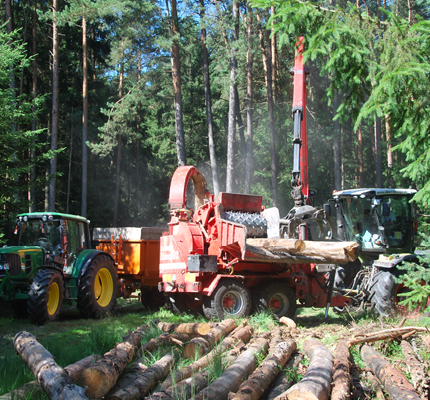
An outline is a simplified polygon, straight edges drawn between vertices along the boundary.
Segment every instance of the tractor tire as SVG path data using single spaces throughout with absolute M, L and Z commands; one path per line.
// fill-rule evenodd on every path
M 421 310 L 419 306 L 412 310 L 405 306 L 399 304 L 404 298 L 403 296 L 399 296 L 400 293 L 405 293 L 410 290 L 401 283 L 396 283 L 395 278 L 399 277 L 405 273 L 395 269 L 393 270 L 380 270 L 376 273 L 370 286 L 370 296 L 371 310 L 381 317 L 393 317 L 399 314 L 404 317 L 415 317 L 421 314 Z M 428 299 L 427 301 L 426 307 L 428 304 Z
M 99 319 L 109 314 L 114 309 L 116 301 L 118 286 L 118 280 L 113 261 L 104 254 L 93 259 L 81 279 L 77 297 L 77 307 L 83 318 L 88 318 Z
M 237 280 L 228 279 L 220 282 L 214 291 L 211 296 L 207 296 L 203 301 L 203 312 L 205 317 L 209 319 L 221 319 L 235 317 L 244 317 L 250 314 L 251 306 L 251 296 L 249 291 L 244 284 Z
M 141 289 L 140 298 L 141 302 L 144 308 L 145 308 L 151 311 L 156 311 L 160 309 L 165 303 L 165 299 L 163 294 L 156 289 L 149 289 L 143 288 Z
M 58 320 L 64 298 L 64 283 L 62 274 L 58 270 L 52 269 L 43 269 L 38 271 L 30 286 L 28 304 L 28 313 L 31 322 L 37 325 L 42 325 L 48 321 L 53 321 Z
M 269 282 L 262 287 L 258 297 L 256 300 L 256 309 L 260 311 L 270 311 L 279 318 L 285 316 L 289 318 L 294 317 L 297 308 L 295 295 L 292 289 L 284 283 L 280 282 Z

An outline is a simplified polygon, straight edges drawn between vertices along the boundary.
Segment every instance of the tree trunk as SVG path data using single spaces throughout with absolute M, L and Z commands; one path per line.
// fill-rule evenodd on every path
M 238 39 L 239 30 L 238 26 L 239 12 L 239 4 L 238 0 L 233 0 L 233 12 L 234 33 L 231 41 L 230 70 L 230 85 L 229 100 L 228 123 L 227 161 L 226 182 L 226 192 L 230 193 L 235 191 L 233 186 L 234 182 L 234 144 L 236 132 L 235 120 L 236 110 L 236 102 L 237 100 L 235 94 L 236 74 L 237 62 L 235 54 L 236 50 L 235 46 Z
M 274 20 L 272 20 L 271 25 L 270 37 L 271 51 L 271 67 L 272 75 L 271 73 L 272 78 L 271 80 L 272 84 L 272 88 L 273 102 L 276 102 L 276 80 L 277 70 L 276 66 L 277 57 L 276 34 L 274 31 Z M 275 7 L 271 5 L 271 15 L 273 16 L 275 13 Z
M 206 30 L 204 27 L 201 31 L 201 36 L 203 55 L 203 63 L 205 98 L 206 115 L 208 130 L 209 151 L 214 193 L 216 199 L 219 192 L 219 179 L 216 155 L 213 131 L 212 104 L 209 71 L 209 57 L 206 45 Z M 200 18 L 203 22 L 205 7 L 204 0 L 200 0 Z
M 269 345 L 267 340 L 263 338 L 258 338 L 249 347 L 246 351 L 239 356 L 235 362 L 222 373 L 220 377 L 213 382 L 205 389 L 198 393 L 194 398 L 196 400 L 211 399 L 224 400 L 228 398 L 229 392 L 236 392 L 244 379 L 255 369 L 257 360 L 256 357 L 257 354 L 266 353 Z
M 87 171 L 88 159 L 87 148 L 88 118 L 88 78 L 87 55 L 87 31 L 86 20 L 85 16 L 82 16 L 82 36 L 83 58 L 83 102 L 82 125 L 82 188 L 81 211 L 81 215 L 86 218 L 87 210 Z
M 59 39 L 56 12 L 58 6 L 57 4 L 57 0 L 52 0 L 52 41 L 53 45 L 52 58 L 52 115 L 51 138 L 51 151 L 57 151 L 58 135 L 58 122 L 59 100 Z M 55 211 L 55 202 L 56 180 L 55 176 L 57 167 L 57 156 L 55 153 L 50 161 L 50 173 L 49 188 L 48 211 L 52 212 Z
M 186 165 L 185 142 L 183 123 L 182 98 L 181 87 L 181 67 L 178 36 L 179 34 L 177 8 L 177 4 L 176 0 L 170 0 L 171 4 L 171 35 L 173 39 L 173 44 L 171 50 L 172 78 L 173 82 L 174 96 L 175 122 L 176 132 L 176 142 L 178 166 L 182 166 Z
M 360 123 L 358 130 L 358 159 L 359 179 L 359 187 L 362 187 L 361 188 L 365 187 L 364 176 L 364 166 L 363 147 L 364 149 L 363 142 L 362 126 Z
M 115 348 L 107 353 L 91 367 L 83 371 L 77 382 L 81 387 L 88 387 L 87 392 L 89 398 L 102 398 L 114 386 L 118 378 L 127 365 L 131 362 L 141 338 L 147 329 L 147 325 L 136 330 L 125 338 L 123 342 L 116 345 Z
M 173 378 L 170 376 L 164 381 L 161 387 L 164 390 L 171 386 L 173 382 L 179 382 L 192 376 L 196 372 L 206 367 L 214 359 L 227 350 L 235 346 L 239 343 L 245 343 L 251 338 L 253 331 L 253 327 L 241 325 L 233 331 L 231 335 L 222 341 L 219 346 L 200 359 L 176 372 Z
M 59 399 L 64 400 L 69 400 L 88 399 L 85 395 L 85 391 L 82 387 L 76 386 L 65 370 L 56 364 L 51 353 L 46 350 L 36 339 L 31 333 L 23 331 L 15 335 L 14 340 L 14 347 L 25 363 L 27 364 L 41 386 L 51 400 Z
M 232 319 L 226 319 L 210 330 L 209 333 L 201 337 L 194 338 L 188 343 L 184 346 L 183 353 L 184 357 L 191 359 L 196 359 L 200 358 L 215 346 L 221 339 L 232 331 L 236 328 L 236 322 Z
M 416 393 L 413 386 L 403 374 L 395 368 L 378 352 L 368 345 L 364 345 L 361 349 L 360 353 L 363 359 L 373 372 L 393 399 L 400 400 L 420 400 L 420 397 Z
M 253 175 L 253 137 L 252 124 L 253 92 L 253 58 L 251 45 L 252 31 L 252 9 L 248 4 L 247 13 L 247 146 L 245 160 L 245 192 L 246 194 L 250 193 Z
M 170 343 L 172 346 L 176 344 L 182 346 L 184 342 L 188 342 L 190 339 L 190 335 L 184 333 L 174 334 L 165 333 L 155 338 L 150 340 L 144 344 L 138 349 L 137 354 L 140 356 L 147 352 L 152 352 L 159 347 Z
M 175 360 L 173 353 L 169 353 L 156 362 L 142 373 L 136 376 L 136 378 L 132 384 L 108 397 L 107 400 L 137 400 L 146 396 L 153 386 L 164 379 L 168 374 Z
M 37 0 L 34 0 L 33 7 L 33 11 L 32 34 L 33 38 L 32 41 L 32 54 L 33 58 L 32 63 L 32 98 L 34 103 L 37 96 L 37 35 L 37 25 L 38 21 L 37 8 Z M 31 138 L 30 161 L 31 165 L 30 174 L 30 180 L 29 201 L 30 203 L 29 212 L 36 212 L 36 189 L 35 185 L 36 175 L 36 169 L 34 161 L 36 156 L 35 147 L 35 138 Z M 32 131 L 35 131 L 37 128 L 36 105 L 33 103 L 32 108 Z
M 382 188 L 382 168 L 381 153 L 380 149 L 381 135 L 381 128 L 380 119 L 378 118 L 377 117 L 375 112 L 374 119 L 374 126 L 376 158 L 376 168 L 377 186 L 378 188 Z
M 275 349 L 258 367 L 245 382 L 241 384 L 235 395 L 228 398 L 232 400 L 258 400 L 273 381 L 296 349 L 296 342 L 292 339 L 288 339 L 287 341 L 279 343 Z
M 331 386 L 333 362 L 331 353 L 321 342 L 314 338 L 307 338 L 302 346 L 305 353 L 310 360 L 310 364 L 307 371 L 302 380 L 293 386 L 283 394 L 277 397 L 275 400 L 280 400 L 286 398 L 290 400 L 306 399 L 307 400 L 326 400 L 329 398 Z
M 401 342 L 401 347 L 405 358 L 405 362 L 408 368 L 414 388 L 421 393 L 428 391 L 429 387 L 429 379 L 426 374 L 423 363 L 419 361 L 416 357 L 414 353 L 413 347 L 407 341 L 403 340 Z
M 43 390 L 37 380 L 35 380 L 25 384 L 19 388 L 1 396 L 0 395 L 0 400 L 23 400 L 33 398 L 39 398 Z M 79 376 L 82 371 L 87 368 L 99 358 L 101 357 L 97 355 L 91 355 L 79 361 L 64 368 L 64 369 L 72 381 L 75 381 Z
M 273 388 L 268 395 L 267 400 L 273 400 L 283 393 L 287 391 L 295 382 L 291 380 L 291 375 L 284 372 L 285 371 L 293 371 L 297 369 L 303 358 L 302 354 L 295 352 L 287 363 L 283 371 L 280 372 L 274 383 Z
M 351 394 L 350 385 L 351 387 L 350 369 L 351 365 L 350 360 L 350 353 L 347 339 L 343 339 L 336 346 L 334 363 L 333 370 L 333 387 L 331 396 L 331 400 L 348 400 L 351 398 Z
M 207 323 L 190 323 L 174 324 L 165 322 L 161 322 L 158 324 L 158 328 L 165 332 L 172 332 L 190 334 L 205 335 L 209 333 L 210 329 L 210 325 Z

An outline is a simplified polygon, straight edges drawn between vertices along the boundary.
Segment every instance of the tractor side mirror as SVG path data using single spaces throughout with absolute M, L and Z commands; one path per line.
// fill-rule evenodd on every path
M 325 212 L 328 216 L 331 216 L 331 208 L 329 203 L 325 203 L 324 205 L 323 203 L 323 208 Z

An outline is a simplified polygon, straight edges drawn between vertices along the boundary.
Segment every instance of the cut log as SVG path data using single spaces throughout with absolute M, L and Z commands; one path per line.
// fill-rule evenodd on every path
M 280 395 L 289 389 L 295 382 L 291 378 L 292 374 L 287 374 L 289 373 L 284 371 L 293 371 L 293 372 L 297 369 L 303 358 L 303 355 L 295 351 L 287 363 L 283 371 L 281 371 L 275 381 L 273 389 L 269 393 L 266 400 L 273 400 Z
M 283 330 L 279 327 L 275 327 L 273 331 L 271 332 L 271 336 L 270 340 L 268 353 L 271 354 L 275 349 L 277 345 L 285 340 L 283 337 Z
M 296 329 L 297 327 L 295 321 L 289 318 L 284 316 L 279 319 L 279 322 L 285 325 L 290 329 Z
M 173 382 L 179 382 L 192 376 L 195 372 L 204 368 L 215 358 L 219 356 L 219 354 L 224 352 L 240 343 L 249 341 L 253 333 L 253 328 L 250 326 L 240 326 L 234 330 L 230 336 L 225 338 L 216 348 L 203 357 L 187 366 L 177 371 L 173 377 L 169 376 L 163 383 L 161 387 L 164 390 L 171 386 Z
M 241 354 L 234 363 L 223 372 L 220 377 L 213 382 L 206 388 L 198 393 L 194 398 L 194 400 L 204 400 L 208 399 L 227 400 L 229 392 L 235 392 L 239 387 L 244 379 L 255 369 L 257 361 L 256 355 L 259 353 L 266 353 L 268 349 L 269 344 L 267 340 L 263 338 L 260 338 L 255 340 L 244 353 Z
M 232 331 L 236 328 L 236 322 L 232 319 L 226 319 L 211 329 L 209 333 L 201 337 L 194 338 L 188 343 L 184 346 L 183 353 L 184 357 L 191 359 L 200 358 L 214 347 L 221 339 Z
M 351 397 L 351 384 L 350 369 L 351 365 L 350 360 L 350 353 L 347 338 L 339 342 L 336 347 L 335 352 L 333 371 L 333 387 L 331 396 L 331 400 L 349 400 Z
M 115 348 L 108 352 L 99 360 L 90 367 L 83 371 L 77 381 L 78 385 L 83 387 L 87 387 L 87 394 L 89 398 L 100 398 L 107 394 L 114 385 L 126 366 L 132 361 L 137 347 L 140 343 L 142 337 L 148 328 L 147 326 L 137 329 L 128 335 L 123 342 L 116 345 Z
M 137 400 L 148 394 L 152 387 L 156 385 L 158 382 L 163 380 L 168 374 L 175 361 L 174 353 L 168 353 L 158 361 L 153 364 L 153 365 L 137 376 L 133 383 L 106 398 L 108 400 Z
M 40 385 L 37 380 L 35 380 L 25 384 L 19 388 L 0 396 L 0 400 L 21 400 L 32 397 L 33 398 L 43 391 L 42 387 Z M 70 365 L 65 367 L 64 369 L 72 380 L 75 381 L 83 370 L 88 367 L 101 357 L 98 355 L 91 355 Z
M 276 377 L 281 369 L 286 363 L 296 349 L 296 343 L 293 339 L 289 339 L 286 341 L 279 343 L 275 349 L 258 367 L 249 377 L 246 381 L 241 384 L 235 395 L 229 396 L 229 399 L 234 400 L 258 400 Z
M 392 398 L 398 400 L 420 400 L 420 398 L 415 391 L 413 386 L 401 372 L 395 368 L 378 352 L 368 345 L 363 345 L 360 352 L 363 359 L 382 384 Z
M 329 398 L 331 386 L 333 362 L 331 352 L 318 340 L 314 338 L 309 338 L 304 341 L 303 348 L 305 354 L 310 360 L 310 364 L 307 371 L 302 380 L 293 386 L 274 400 L 304 400 L 326 400 Z
M 182 347 L 184 343 L 190 340 L 190 336 L 187 334 L 173 334 L 165 333 L 155 338 L 150 340 L 144 344 L 136 351 L 136 356 L 140 357 L 146 352 L 153 352 L 157 348 L 163 345 L 170 343 Z
M 246 239 L 246 250 L 244 259 L 248 261 L 260 261 L 265 260 L 268 262 L 307 263 L 321 263 L 325 264 L 329 263 L 344 264 L 357 260 L 359 245 L 355 242 L 333 242 L 311 241 L 303 241 L 304 245 L 300 245 L 296 248 L 290 241 L 290 239 Z
M 427 335 L 423 337 L 423 341 L 425 345 L 426 346 L 428 351 L 430 351 L 430 335 Z
M 162 331 L 170 333 L 174 332 L 178 333 L 193 334 L 201 335 L 202 336 L 208 334 L 211 329 L 209 323 L 190 323 L 174 324 L 165 322 L 161 322 L 157 325 Z
M 423 391 L 428 389 L 428 379 L 425 372 L 424 364 L 419 361 L 415 356 L 413 347 L 406 341 L 402 339 L 401 345 L 402 351 L 404 355 L 407 366 L 411 377 L 412 383 L 414 387 L 417 392 L 422 393 Z
M 64 369 L 59 366 L 54 360 L 52 354 L 43 347 L 31 333 L 23 331 L 16 334 L 14 338 L 14 347 L 23 360 L 29 367 L 39 383 L 50 399 L 70 400 L 87 399 L 84 389 L 76 385 Z

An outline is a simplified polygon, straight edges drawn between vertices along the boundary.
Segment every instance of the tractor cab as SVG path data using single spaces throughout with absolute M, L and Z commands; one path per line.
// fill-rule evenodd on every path
M 344 240 L 359 242 L 362 253 L 371 255 L 371 253 L 411 253 L 414 249 L 414 221 L 413 208 L 410 201 L 417 191 L 413 189 L 354 189 L 335 192 L 334 197 L 335 206 L 340 209 L 341 221 L 337 221 Z

